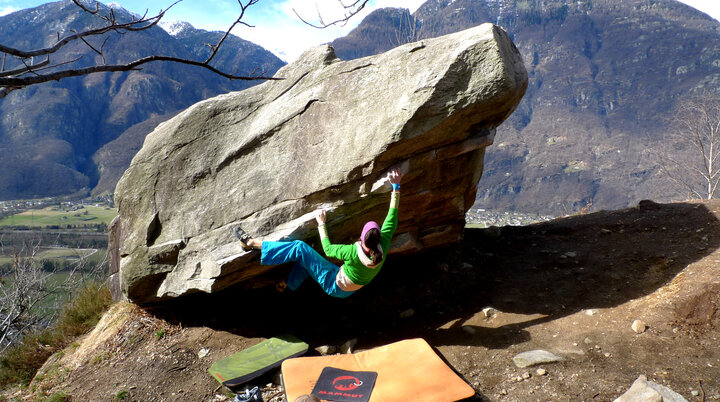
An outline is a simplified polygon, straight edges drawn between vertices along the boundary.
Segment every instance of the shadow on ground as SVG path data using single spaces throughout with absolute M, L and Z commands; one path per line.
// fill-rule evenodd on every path
M 704 257 L 720 247 L 720 223 L 706 205 L 690 203 L 660 204 L 644 201 L 634 208 L 576 216 L 529 226 L 466 230 L 463 242 L 450 248 L 410 257 L 390 257 L 373 283 L 345 300 L 335 299 L 325 295 L 315 283 L 308 282 L 295 292 L 278 293 L 272 288 L 249 290 L 237 286 L 212 295 L 196 294 L 166 303 L 152 310 L 186 326 L 205 326 L 249 337 L 267 337 L 291 332 L 314 347 L 325 344 L 339 344 L 351 338 L 358 338 L 362 349 L 409 338 L 423 337 L 433 345 L 480 345 L 490 348 L 502 348 L 528 340 L 527 327 L 586 309 L 612 307 L 651 293 L 674 278 L 687 265 Z M 509 313 L 538 314 L 539 319 L 495 328 L 476 327 L 474 335 L 461 328 L 463 322 L 487 306 Z

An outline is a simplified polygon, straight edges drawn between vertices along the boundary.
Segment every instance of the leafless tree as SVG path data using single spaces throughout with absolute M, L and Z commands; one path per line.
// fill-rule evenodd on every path
M 399 23 L 395 31 L 395 39 L 393 45 L 398 46 L 419 41 L 422 37 L 422 23 L 418 20 L 417 15 L 413 15 L 408 12 L 403 14 Z
M 160 55 L 152 55 L 121 64 L 105 64 L 105 44 L 110 33 L 120 34 L 147 30 L 158 24 L 169 9 L 184 0 L 177 0 L 165 9 L 154 15 L 148 16 L 147 12 L 142 17 L 134 17 L 129 21 L 122 21 L 117 18 L 113 9 L 99 6 L 97 1 L 79 0 L 72 0 L 74 4 L 85 12 L 94 15 L 101 23 L 100 27 L 80 32 L 74 32 L 64 37 L 58 36 L 54 45 L 42 49 L 22 50 L 0 44 L 0 98 L 4 97 L 14 90 L 41 83 L 102 72 L 114 72 L 136 70 L 147 63 L 156 62 L 170 62 L 191 65 L 206 69 L 223 77 L 233 80 L 266 80 L 274 78 L 266 76 L 264 72 L 255 72 L 245 76 L 223 71 L 210 65 L 223 44 L 234 28 L 239 25 L 251 26 L 243 21 L 246 11 L 252 6 L 258 4 L 260 0 L 237 0 L 240 14 L 215 44 L 206 44 L 212 51 L 205 60 L 196 60 Z M 82 42 L 98 55 L 99 63 L 86 67 L 79 68 L 76 64 L 81 58 L 61 58 L 59 52 L 66 44 Z M 369 0 L 355 0 L 347 5 L 341 0 L 337 1 L 347 10 L 343 17 L 325 24 L 320 16 L 320 24 L 307 23 L 318 28 L 343 23 L 363 9 Z M 17 67 L 7 68 L 9 58 L 16 61 Z M 91 43 L 90 38 L 101 38 L 101 43 Z
M 313 27 L 321 29 L 327 28 L 331 26 L 342 25 L 346 24 L 348 20 L 362 11 L 370 0 L 337 0 L 337 2 L 343 11 L 342 16 L 338 18 L 332 18 L 329 22 L 325 22 L 325 18 L 316 2 L 316 12 L 317 22 L 313 22 L 303 17 L 294 8 L 293 10 L 297 17 L 306 24 Z
M 42 326 L 46 326 L 54 320 L 60 308 L 59 303 L 59 296 L 70 293 L 82 283 L 83 279 L 91 275 L 99 276 L 102 269 L 103 263 L 89 266 L 87 259 L 88 255 L 76 252 L 77 260 L 61 273 L 59 267 L 55 266 L 51 269 L 44 269 L 42 260 L 38 254 L 41 249 L 40 241 L 29 244 L 24 244 L 21 249 L 11 253 L 14 258 L 10 271 L 2 272 L 0 278 L 0 353 L 21 339 L 25 333 Z
M 690 198 L 697 199 L 710 199 L 719 196 L 718 187 L 720 180 L 720 98 L 711 96 L 702 96 L 681 101 L 676 111 L 671 118 L 671 131 L 660 146 L 659 158 L 661 171 L 670 181 Z

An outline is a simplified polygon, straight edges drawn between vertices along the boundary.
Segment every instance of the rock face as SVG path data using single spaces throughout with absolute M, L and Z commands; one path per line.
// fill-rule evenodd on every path
M 391 253 L 408 253 L 456 242 L 463 231 L 465 212 L 472 206 L 483 167 L 484 149 L 493 142 L 496 127 L 512 113 L 527 88 L 527 73 L 517 50 L 503 29 L 487 24 L 452 35 L 402 46 L 381 55 L 341 62 L 329 45 L 314 48 L 275 74 L 281 79 L 200 102 L 159 126 L 151 133 L 118 184 L 115 195 L 120 214 L 110 228 L 111 268 L 124 296 L 138 304 L 198 291 L 213 292 L 273 268 L 260 265 L 257 253 L 245 253 L 230 231 L 236 224 L 255 236 L 266 240 L 301 239 L 315 246 L 319 244 L 314 215 L 316 208 L 327 208 L 329 236 L 335 243 L 355 241 L 365 220 L 382 221 L 387 211 L 389 187 L 383 178 L 391 167 L 404 171 L 399 227 L 393 240 Z

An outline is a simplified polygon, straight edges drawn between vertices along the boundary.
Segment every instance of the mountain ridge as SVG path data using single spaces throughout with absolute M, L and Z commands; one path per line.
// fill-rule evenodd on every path
M 512 1 L 429 0 L 412 15 L 421 23 L 419 39 L 445 34 L 486 22 L 498 23 L 508 31 L 523 56 L 530 78 L 529 88 L 523 101 L 510 119 L 498 128 L 495 144 L 487 149 L 485 171 L 480 182 L 476 207 L 545 213 L 559 215 L 578 211 L 590 205 L 597 209 L 613 209 L 625 207 L 647 198 L 665 201 L 685 199 L 687 195 L 671 188 L 660 172 L 656 154 L 670 128 L 667 119 L 681 99 L 702 92 L 720 93 L 720 23 L 705 14 L 674 0 L 630 1 L 619 3 L 607 0 L 579 1 Z M 371 40 L 361 32 L 383 29 L 366 25 L 383 19 L 369 16 L 346 39 L 333 42 L 338 54 L 360 57 L 370 53 L 351 54 L 347 46 Z M 362 45 L 380 51 L 393 45 L 386 40 L 383 44 Z
M 663 201 L 686 199 L 687 195 L 672 187 L 659 171 L 658 152 L 670 128 L 668 119 L 681 99 L 702 92 L 720 93 L 720 23 L 706 14 L 673 0 L 630 0 L 620 3 L 611 1 L 529 0 L 511 1 L 429 0 L 411 15 L 406 9 L 379 9 L 369 15 L 350 34 L 333 42 L 337 54 L 344 60 L 378 53 L 402 43 L 460 30 L 485 22 L 497 23 L 507 29 L 523 56 L 531 79 L 525 98 L 510 119 L 498 129 L 495 145 L 488 148 L 485 169 L 479 188 L 477 207 L 561 215 L 586 208 L 617 209 L 647 198 Z M 150 66 L 141 72 L 84 77 L 62 85 L 51 84 L 13 94 L 12 100 L 0 101 L 0 151 L 12 155 L 0 162 L 3 171 L 16 171 L 15 176 L 0 175 L 0 198 L 21 198 L 68 193 L 94 187 L 93 192 L 112 191 L 114 180 L 101 179 L 111 165 L 120 170 L 117 160 L 103 164 L 101 157 L 109 152 L 129 154 L 121 139 L 139 136 L 136 130 L 124 137 L 124 130 L 161 115 L 169 115 L 213 94 L 235 90 L 221 84 L 210 84 L 205 74 L 189 71 L 179 66 Z M 173 37 L 158 27 L 158 35 L 180 52 L 207 54 L 207 42 L 221 33 L 183 28 Z M 262 52 L 233 37 L 228 44 L 238 49 L 237 56 L 218 54 L 218 62 L 234 65 L 241 59 L 258 59 Z M 260 66 L 261 71 L 271 71 L 283 62 L 278 59 Z M 0 18 L 0 44 L 3 37 L 6 16 Z M 47 16 L 25 10 L 31 19 Z M 29 177 L 35 185 L 28 189 L 23 188 Z M 22 33 L 32 29 L 15 26 Z M 90 100 L 108 98 L 108 103 Z M 70 102 L 84 107 L 66 107 Z M 50 4 L 73 5 L 68 1 Z
M 0 153 L 10 156 L 0 161 L 0 199 L 33 198 L 73 193 L 87 193 L 102 179 L 94 155 L 101 147 L 120 137 L 125 130 L 150 118 L 176 112 L 210 96 L 243 89 L 260 82 L 231 81 L 196 67 L 170 63 L 150 63 L 135 71 L 119 73 L 100 73 L 37 85 L 14 91 L 0 101 Z M 22 49 L 38 48 L 54 44 L 58 36 L 73 30 L 82 31 L 99 24 L 93 16 L 82 11 L 70 1 L 65 0 L 19 11 L 0 17 L 0 43 Z M 105 58 L 107 63 L 123 63 L 151 54 L 162 54 L 191 59 L 203 59 L 209 50 L 203 44 L 213 42 L 220 34 L 187 27 L 181 37 L 173 37 L 156 25 L 148 30 L 107 36 Z M 258 69 L 272 75 L 284 62 L 258 46 L 231 35 L 212 64 L 240 75 L 249 75 Z M 90 48 L 81 42 L 67 45 L 55 57 L 81 57 L 78 67 L 102 61 Z M 127 20 L 132 17 L 128 10 L 113 8 L 118 20 Z M 104 38 L 92 38 L 91 43 L 103 43 Z M 104 185 L 101 191 L 112 191 L 112 185 Z

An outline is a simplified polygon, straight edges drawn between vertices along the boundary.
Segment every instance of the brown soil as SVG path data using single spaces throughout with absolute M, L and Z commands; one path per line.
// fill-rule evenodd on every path
M 76 370 L 56 358 L 30 389 L 48 394 L 62 390 L 74 400 L 152 400 L 208 401 L 225 399 L 228 393 L 206 371 L 217 360 L 273 335 L 291 332 L 314 347 L 339 344 L 357 337 L 357 349 L 366 349 L 408 338 L 424 337 L 478 393 L 473 400 L 510 401 L 569 401 L 612 400 L 625 392 L 639 375 L 669 387 L 691 401 L 720 399 L 720 202 L 660 204 L 644 201 L 637 208 L 575 216 L 529 226 L 467 230 L 462 244 L 414 257 L 392 257 L 372 284 L 345 300 L 330 299 L 313 283 L 304 284 L 297 292 L 276 293 L 273 289 L 230 289 L 214 295 L 199 294 L 144 310 L 128 305 L 114 307 L 127 318 L 110 339 L 99 343 Z M 562 362 L 521 369 L 511 359 L 518 353 L 541 348 L 564 357 Z M 267 401 L 281 401 L 281 389 L 271 374 L 258 379 Z M 649 328 L 639 335 L 630 328 L 634 320 L 643 320 Z M 67 362 L 74 353 L 71 347 L 63 357 Z M 487 316 L 482 309 L 492 307 L 496 312 Z M 197 355 L 202 348 L 210 352 L 205 358 Z

